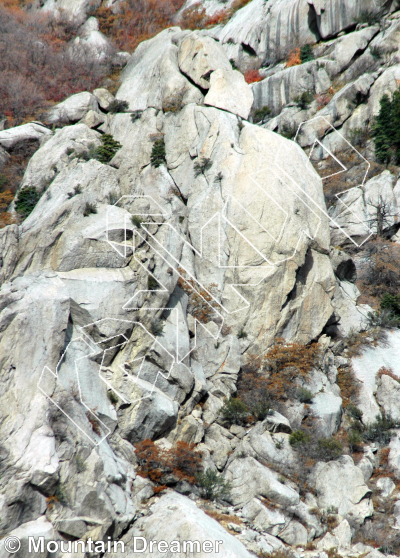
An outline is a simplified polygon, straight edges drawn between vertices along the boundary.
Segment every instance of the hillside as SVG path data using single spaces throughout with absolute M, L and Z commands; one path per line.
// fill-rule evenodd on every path
M 238 0 L 103 2 L 48 0 L 41 2 L 5 2 L 0 9 L 0 43 L 14 45 L 0 62 L 3 115 L 0 137 L 0 557 L 37 555 L 55 558 L 78 555 L 98 558 L 143 556 L 245 558 L 393 558 L 400 555 L 400 4 L 392 0 Z

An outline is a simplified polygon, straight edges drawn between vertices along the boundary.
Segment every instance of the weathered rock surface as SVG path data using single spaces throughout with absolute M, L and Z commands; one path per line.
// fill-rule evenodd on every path
M 100 0 L 96 0 L 93 2 L 90 0 L 46 0 L 42 5 L 41 10 L 44 12 L 50 12 L 60 19 L 69 21 L 73 21 L 81 23 L 84 23 L 90 10 L 94 7 L 99 7 L 100 3 Z
M 380 377 L 380 381 L 376 396 L 377 402 L 388 416 L 390 416 L 397 421 L 400 419 L 400 383 L 396 380 L 385 374 Z
M 364 238 L 356 219 L 374 223 L 374 205 L 382 198 L 394 215 L 387 227 L 396 226 L 400 187 L 392 173 L 384 172 L 346 194 L 327 215 L 321 180 L 301 146 L 308 148 L 319 139 L 313 158 L 322 163 L 343 144 L 332 132 L 329 122 L 346 134 L 374 118 L 382 93 L 396 91 L 399 62 L 392 48 L 398 38 L 398 21 L 366 26 L 337 38 L 340 30 L 351 30 L 363 7 L 386 14 L 390 7 L 381 3 L 322 2 L 315 0 L 254 0 L 236 12 L 227 24 L 195 32 L 172 28 L 139 45 L 125 69 L 117 99 L 129 102 L 128 113 L 109 113 L 114 96 L 104 89 L 81 93 L 52 108 L 51 119 L 64 128 L 51 132 L 36 122 L 27 125 L 41 145 L 29 163 L 20 187 L 34 186 L 42 197 L 25 221 L 0 230 L 0 460 L 2 471 L 0 494 L 1 535 L 21 536 L 24 554 L 28 534 L 82 538 L 123 537 L 133 557 L 133 536 L 156 540 L 222 540 L 218 556 L 243 557 L 315 541 L 316 550 L 306 550 L 307 558 L 325 558 L 332 547 L 345 556 L 382 556 L 362 543 L 351 547 L 352 532 L 374 513 L 369 481 L 387 506 L 397 496 L 390 476 L 372 477 L 381 456 L 376 443 L 366 447 L 357 467 L 349 455 L 313 466 L 309 478 L 298 480 L 303 456 L 290 443 L 291 432 L 310 422 L 317 435 L 328 439 L 350 423 L 349 407 L 342 407 L 337 368 L 352 365 L 361 386 L 359 406 L 366 427 L 383 411 L 399 420 L 399 384 L 393 377 L 376 375 L 383 365 L 398 374 L 398 331 L 388 333 L 388 346 L 370 347 L 352 361 L 339 355 L 344 341 L 329 338 L 366 328 L 369 306 L 357 306 L 356 269 L 351 257 L 331 245 Z M 294 377 L 295 385 L 310 390 L 312 401 L 278 401 L 280 412 L 248 408 L 250 416 L 229 422 L 219 412 L 228 399 L 236 396 L 243 369 L 256 354 L 262 356 L 279 337 L 298 343 L 318 342 L 323 355 L 306 378 Z M 150 437 L 161 451 L 194 443 L 202 454 L 203 466 L 232 484 L 228 495 L 218 504 L 200 500 L 200 487 L 168 476 L 167 483 L 189 498 L 171 490 L 157 495 L 156 483 L 141 477 L 137 444 Z M 249 87 L 234 65 L 244 70 L 285 58 L 292 47 L 327 39 L 312 48 L 317 59 L 288 69 L 284 63 L 260 70 L 265 79 Z M 90 17 L 72 48 L 90 49 L 101 58 L 109 46 Z M 107 164 L 94 159 L 103 132 L 111 134 L 122 146 Z M 296 144 L 272 132 L 316 116 L 325 116 L 302 127 Z M 388 464 L 400 476 L 400 445 L 397 433 L 392 431 Z M 262 127 L 251 124 L 250 111 L 268 104 L 275 116 Z M 0 132 L 0 144 L 12 151 L 23 126 Z M 86 18 L 87 3 L 79 1 L 69 4 L 67 15 Z M 296 96 L 310 90 L 317 97 L 305 110 Z M 326 533 L 326 517 L 336 507 L 338 526 Z M 212 1 L 204 3 L 209 14 L 234 4 Z M 60 0 L 50 5 L 59 18 L 64 5 Z M 377 46 L 383 54 L 382 69 L 374 58 Z M 200 509 L 210 508 L 222 525 Z M 399 524 L 396 504 L 391 524 Z M 153 163 L 158 148 L 159 166 Z
M 209 37 L 200 36 L 195 33 L 191 33 L 182 40 L 179 46 L 178 59 L 180 70 L 199 86 L 204 89 L 210 89 L 210 77 L 212 72 L 219 70 L 232 71 L 231 65 L 224 52 L 214 40 Z
M 98 20 L 94 17 L 90 17 L 80 29 L 79 32 L 79 36 L 74 39 L 71 46 L 72 54 L 74 50 L 78 53 L 83 50 L 87 56 L 89 54 L 94 59 L 103 62 L 112 57 L 115 50 L 110 42 L 104 34 L 99 29 L 99 25 Z
M 100 108 L 107 111 L 109 107 L 114 100 L 114 95 L 111 94 L 107 89 L 103 88 L 98 88 L 93 91 L 93 95 L 94 95 L 97 101 Z
M 225 477 L 232 487 L 229 499 L 235 505 L 243 505 L 247 503 L 256 496 L 263 496 L 274 502 L 284 505 L 296 505 L 299 501 L 299 494 L 288 486 L 280 482 L 276 473 L 263 466 L 254 459 L 250 457 L 236 459 L 230 464 L 226 470 Z
M 96 99 L 94 95 L 88 92 L 83 92 L 73 95 L 64 101 L 54 106 L 48 111 L 46 119 L 50 124 L 57 123 L 62 123 L 64 124 L 77 122 L 82 119 L 90 110 L 97 111 L 98 107 Z
M 210 105 L 227 111 L 247 119 L 249 115 L 253 102 L 253 96 L 249 87 L 246 83 L 242 74 L 238 71 L 219 69 L 211 73 L 210 80 L 210 87 L 208 92 L 204 99 L 205 105 Z
M 45 138 L 51 137 L 52 133 L 50 129 L 38 123 L 33 122 L 5 130 L 0 131 L 0 145 L 6 149 L 10 149 L 19 144 L 29 140 L 41 140 Z
M 371 492 L 365 483 L 361 470 L 355 466 L 351 456 L 342 456 L 336 460 L 328 463 L 318 463 L 312 474 L 312 481 L 317 492 L 318 506 L 327 509 L 330 505 L 337 508 L 339 514 L 355 524 L 360 524 L 373 513 L 373 506 L 371 498 Z
M 364 350 L 361 356 L 352 359 L 352 365 L 356 378 L 361 382 L 360 386 L 359 407 L 363 413 L 363 420 L 366 424 L 374 422 L 377 415 L 380 415 L 380 409 L 376 401 L 375 396 L 378 387 L 377 380 L 377 374 L 381 367 L 385 367 L 393 370 L 394 374 L 400 376 L 399 359 L 399 347 L 400 333 L 397 331 L 392 331 L 387 334 L 387 341 L 383 346 L 373 347 L 369 347 Z M 392 404 L 385 399 L 381 399 L 381 401 L 392 408 Z M 385 378 L 384 385 L 388 382 Z
M 132 552 L 132 537 L 143 537 L 148 541 L 155 540 L 168 542 L 181 541 L 181 549 L 173 553 L 178 557 L 186 557 L 190 551 L 190 546 L 183 548 L 183 541 L 199 541 L 199 551 L 196 546 L 192 547 L 197 556 L 204 558 L 209 555 L 210 547 L 202 545 L 206 541 L 210 541 L 215 545 L 215 541 L 220 541 L 218 552 L 215 546 L 211 549 L 223 558 L 250 558 L 251 554 L 246 549 L 244 545 L 224 529 L 221 525 L 198 508 L 194 502 L 184 496 L 171 492 L 163 496 L 150 507 L 148 515 L 138 520 L 133 527 L 123 538 L 130 550 L 126 556 L 133 556 L 137 554 Z M 154 553 L 148 549 L 140 554 L 145 557 L 150 557 Z M 138 541 L 138 549 L 142 549 L 142 541 Z
M 144 110 L 150 107 L 167 110 L 177 110 L 190 103 L 201 103 L 203 96 L 200 90 L 195 87 L 180 73 L 178 63 L 178 48 L 173 42 L 173 36 L 180 32 L 180 28 L 171 28 L 165 30 L 154 38 L 139 45 L 124 71 L 123 76 L 123 82 L 116 96 L 118 99 L 127 101 L 131 111 Z M 157 76 L 156 81 L 153 76 Z
M 337 245 L 348 243 L 351 238 L 356 242 L 360 243 L 377 232 L 379 226 L 384 230 L 390 229 L 397 220 L 396 216 L 399 212 L 400 201 L 399 193 L 395 188 L 396 178 L 387 170 L 369 180 L 362 187 L 354 188 L 339 197 L 339 201 L 330 212 L 332 219 L 331 227 L 332 231 L 332 244 Z M 379 223 L 379 206 L 384 207 L 387 213 L 381 225 Z

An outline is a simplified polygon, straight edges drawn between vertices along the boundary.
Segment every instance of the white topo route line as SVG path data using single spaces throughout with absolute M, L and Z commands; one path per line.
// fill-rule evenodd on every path
M 373 233 L 364 221 L 367 237 L 359 245 L 333 220 L 324 207 L 317 203 L 306 191 L 304 186 L 284 169 L 282 164 L 284 144 L 282 138 L 274 162 L 274 168 L 267 167 L 249 175 L 250 183 L 275 205 L 284 217 L 280 231 L 274 234 L 265 224 L 260 222 L 232 195 L 228 195 L 222 210 L 214 214 L 200 229 L 199 248 L 188 242 L 170 222 L 166 222 L 172 214 L 149 195 L 122 196 L 114 205 L 107 208 L 105 229 L 106 241 L 123 259 L 132 255 L 138 264 L 157 281 L 159 288 L 152 290 L 139 290 L 123 305 L 122 310 L 140 310 L 135 301 L 140 293 L 168 292 L 167 288 L 149 271 L 135 255 L 136 240 L 141 244 L 147 244 L 155 254 L 170 266 L 175 274 L 200 296 L 218 318 L 219 329 L 217 334 L 209 333 L 214 339 L 218 338 L 224 323 L 224 313 L 230 315 L 250 307 L 250 303 L 239 288 L 259 285 L 280 263 L 294 258 L 304 236 L 315 239 L 322 222 L 322 216 L 328 219 L 356 246 L 361 246 Z M 82 335 L 70 341 L 60 359 L 54 372 L 45 365 L 37 384 L 42 393 L 77 427 L 80 432 L 94 444 L 98 445 L 110 435 L 111 430 L 94 412 L 84 400 L 80 380 L 80 367 L 85 366 L 85 359 L 101 355 L 98 373 L 101 381 L 119 397 L 125 405 L 151 397 L 160 376 L 168 381 L 174 366 L 183 366 L 191 372 L 190 368 L 183 362 L 197 346 L 197 326 L 207 327 L 196 319 L 194 340 L 191 349 L 180 354 L 179 325 L 178 308 L 145 308 L 141 311 L 152 312 L 169 310 L 176 320 L 176 332 L 174 336 L 175 350 L 165 348 L 161 337 L 155 336 L 139 321 L 110 318 L 104 318 L 80 328 Z M 131 327 L 140 326 L 150 337 L 154 345 L 168 357 L 170 365 L 168 370 L 158 372 L 147 394 L 131 400 L 115 388 L 106 376 L 105 360 L 109 352 L 126 347 L 129 340 L 123 333 L 96 343 L 88 332 L 93 327 L 108 320 L 114 320 Z M 271 174 L 316 217 L 315 229 L 311 231 L 299 230 L 299 237 L 291 255 L 279 261 L 272 262 L 242 233 L 239 227 L 228 219 L 227 215 L 230 205 L 237 204 L 241 211 L 278 245 L 282 240 L 288 223 L 289 215 L 278 199 L 270 194 L 261 183 L 261 174 Z M 239 309 L 231 310 L 215 296 L 211 289 L 202 284 L 194 275 L 155 235 L 149 229 L 157 224 L 157 233 L 161 227 L 168 228 L 169 237 L 174 234 L 181 244 L 189 247 L 198 258 L 207 258 L 209 262 L 216 260 L 218 269 L 254 269 L 254 281 L 245 283 L 232 283 L 228 285 L 228 295 L 236 297 L 243 305 Z M 85 409 L 88 421 L 93 415 L 102 434 L 85 430 L 55 399 L 48 387 L 48 379 L 60 380 L 60 368 L 68 353 L 72 354 L 79 344 L 86 345 L 88 352 L 74 360 L 74 373 L 81 403 Z M 259 255 L 262 263 L 256 266 L 223 265 L 221 256 L 223 252 L 221 231 L 222 225 L 229 226 Z M 110 213 L 122 202 L 144 200 L 156 207 L 156 212 L 124 214 L 123 223 L 117 223 Z M 118 365 L 124 377 L 133 384 L 141 381 L 142 370 L 146 357 L 138 357 Z M 303 126 L 321 119 L 351 147 L 368 166 L 362 183 L 363 186 L 371 164 L 323 117 L 319 116 L 300 124 L 295 138 L 296 142 Z M 328 153 L 343 170 L 323 178 L 322 180 L 347 171 L 346 167 L 317 137 L 312 145 L 309 155 L 310 160 L 317 145 Z M 204 233 L 208 234 L 213 222 L 217 229 L 213 253 L 206 253 L 203 244 Z M 111 239 L 111 232 L 123 227 L 123 242 L 117 242 Z M 126 367 L 137 362 L 139 366 L 136 375 L 129 373 Z M 355 215 L 339 196 L 350 190 L 346 190 L 335 195 L 339 202 Z M 138 223 L 135 227 L 130 219 L 134 216 L 138 217 Z M 103 350 L 100 344 L 116 342 Z M 304 165 L 305 172 L 310 173 L 312 169 Z

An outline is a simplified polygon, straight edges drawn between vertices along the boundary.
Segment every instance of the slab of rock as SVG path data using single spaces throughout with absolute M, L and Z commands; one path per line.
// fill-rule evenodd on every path
M 33 553 L 29 550 L 30 546 L 29 541 L 32 536 L 37 544 L 39 537 L 43 537 L 45 547 L 43 552 L 39 551 L 34 554 L 40 558 L 44 558 L 47 556 L 46 543 L 53 540 L 56 540 L 57 534 L 51 522 L 47 520 L 44 515 L 36 520 L 24 523 L 12 531 L 8 533 L 8 537 L 14 537 L 18 538 L 21 544 L 20 550 L 18 550 L 18 556 L 26 558 Z M 6 550 L 5 545 L 7 539 L 3 537 L 0 541 L 0 554 L 1 558 L 5 558 L 11 554 L 11 553 Z
M 381 492 L 381 497 L 385 498 L 389 497 L 393 492 L 395 490 L 396 486 L 392 479 L 389 477 L 380 477 L 377 481 L 376 483 Z
M 319 33 L 315 26 L 309 26 L 309 20 L 315 18 L 312 10 L 306 2 L 299 3 L 294 0 L 287 1 L 283 0 L 273 0 L 266 5 L 262 0 L 255 0 L 236 12 L 226 25 L 211 31 L 225 46 L 230 57 L 234 54 L 232 43 L 242 47 L 244 52 L 240 52 L 239 57 L 234 56 L 235 61 L 242 58 L 249 59 L 249 49 L 253 58 L 257 56 L 260 61 L 274 61 L 278 58 L 283 59 L 286 53 L 300 44 L 314 43 L 319 40 Z
M 354 284 L 347 281 L 338 281 L 333 296 L 332 302 L 335 309 L 334 317 L 334 323 L 328 326 L 328 331 L 337 332 L 346 337 L 351 330 L 359 332 L 365 330 L 368 324 L 368 314 L 374 310 L 368 305 L 357 305 L 357 300 L 361 294 L 358 289 Z
M 9 278 L 14 270 L 18 257 L 18 226 L 14 224 L 0 229 L 0 251 L 1 255 L 0 266 L 0 286 Z
M 93 110 L 89 110 L 88 113 L 78 122 L 84 124 L 90 128 L 97 128 L 102 124 L 105 122 L 105 115 Z
M 94 95 L 88 92 L 81 92 L 83 93 L 78 93 L 71 96 L 64 101 L 51 108 L 47 113 L 46 120 L 51 124 L 67 124 L 76 122 L 80 120 L 91 110 L 98 111 L 97 101 Z
M 279 482 L 277 474 L 262 465 L 251 457 L 235 459 L 228 467 L 225 472 L 225 479 L 231 483 L 232 488 L 228 499 L 235 505 L 244 505 L 256 496 L 263 496 L 273 501 L 283 505 L 296 505 L 299 501 L 299 494 L 288 486 Z
M 250 520 L 257 529 L 275 536 L 279 535 L 288 524 L 290 520 L 288 518 L 281 510 L 271 509 L 261 503 L 258 498 L 253 498 L 241 510 L 244 518 Z
M 179 46 L 178 59 L 180 70 L 199 86 L 204 89 L 209 89 L 210 85 L 210 77 L 212 72 L 218 69 L 229 71 L 232 70 L 231 65 L 224 51 L 218 43 L 211 38 L 206 36 L 202 36 L 194 32 L 184 38 Z
M 368 236 L 377 232 L 377 207 L 379 203 L 384 203 L 389 216 L 385 219 L 384 228 L 389 229 L 395 222 L 400 209 L 400 200 L 397 195 L 397 190 L 395 190 L 396 178 L 390 171 L 386 170 L 379 175 L 372 178 L 366 182 L 363 186 L 351 189 L 348 193 L 344 194 L 329 211 L 332 218 L 331 228 L 332 230 L 332 243 L 339 245 L 349 241 L 349 237 L 358 242 L 362 241 Z
M 361 9 L 369 12 L 373 14 L 378 14 L 380 9 L 385 5 L 384 0 L 379 0 L 376 2 L 373 0 L 365 0 L 362 5 L 357 4 L 349 0 L 345 0 L 340 4 L 341 10 L 337 4 L 337 10 L 333 9 L 328 9 L 325 0 L 309 0 L 309 4 L 313 6 L 318 19 L 318 29 L 322 38 L 327 38 L 333 36 L 346 29 L 354 25 L 354 22 L 360 14 Z
M 30 123 L 0 131 L 0 145 L 6 149 L 10 149 L 18 144 L 28 140 L 41 140 L 45 137 L 52 137 L 52 131 L 39 123 L 32 122 Z M 3 156 L 2 160 L 5 162 L 7 160 L 7 156 Z
M 329 437 L 336 433 L 340 425 L 342 413 L 342 400 L 340 396 L 325 391 L 316 394 L 313 398 L 313 400 L 310 406 L 314 416 L 320 419 L 320 423 L 317 430 L 323 435 L 321 436 Z
M 326 509 L 333 505 L 338 509 L 338 513 L 349 521 L 359 525 L 363 523 L 365 518 L 371 516 L 373 512 L 373 506 L 371 498 L 372 493 L 365 483 L 362 472 L 354 463 L 350 456 L 342 456 L 336 460 L 326 463 L 318 463 L 315 468 L 312 474 L 311 480 L 317 492 L 318 507 Z
M 295 520 L 291 520 L 289 524 L 284 530 L 280 532 L 279 537 L 285 542 L 290 545 L 295 546 L 305 546 L 308 541 L 308 533 L 306 528 L 299 522 Z
M 204 100 L 205 104 L 222 109 L 242 117 L 247 120 L 253 103 L 253 95 L 250 87 L 245 81 L 244 77 L 240 72 L 232 70 L 224 70 L 220 69 L 213 72 L 210 77 L 210 88 Z
M 175 34 L 180 32 L 179 28 L 174 27 L 165 30 L 153 38 L 140 44 L 133 54 L 122 75 L 122 83 L 116 95 L 116 99 L 128 101 L 131 111 L 145 110 L 150 107 L 173 111 L 178 111 L 184 106 L 190 103 L 202 103 L 203 95 L 199 89 L 191 84 L 189 80 L 180 72 L 178 64 L 178 47 L 172 43 L 172 39 Z
M 351 544 L 351 536 L 352 538 L 351 528 L 347 520 L 345 518 L 336 528 L 332 530 L 332 533 L 328 533 L 318 542 L 317 546 L 319 550 L 329 550 L 333 548 L 344 550 L 349 548 Z
M 58 19 L 73 21 L 82 25 L 86 20 L 87 16 L 91 9 L 99 7 L 100 3 L 100 0 L 77 0 L 59 0 L 55 2 L 54 0 L 45 0 L 41 9 L 44 12 L 50 12 Z
M 111 94 L 107 89 L 103 88 L 98 88 L 93 91 L 93 95 L 94 95 L 97 101 L 99 106 L 104 110 L 107 111 L 110 105 L 115 99 L 114 95 Z
M 331 81 L 323 63 L 312 61 L 300 65 L 287 68 L 251 85 L 251 87 L 254 97 L 254 108 L 258 109 L 267 106 L 271 110 L 273 115 L 277 115 L 288 104 L 294 101 L 295 98 L 305 92 L 314 91 L 318 94 L 327 91 L 331 85 Z M 300 121 L 304 121 L 304 116 Z
M 375 421 L 377 415 L 380 416 L 380 409 L 375 399 L 375 394 L 378 388 L 377 381 L 377 373 L 382 366 L 392 369 L 394 373 L 400 377 L 400 332 L 396 330 L 387 333 L 387 342 L 384 346 L 370 347 L 366 348 L 360 356 L 352 359 L 352 368 L 357 379 L 361 382 L 360 387 L 360 393 L 358 406 L 363 412 L 363 422 L 369 424 Z
M 400 382 L 385 374 L 383 374 L 380 379 L 378 389 L 376 394 L 376 398 L 379 404 L 387 415 L 392 417 L 396 421 L 400 421 Z
M 175 550 L 174 555 L 178 558 L 185 558 L 192 553 L 189 546 L 186 550 L 183 546 L 183 541 L 199 541 L 199 552 L 194 545 L 194 554 L 200 558 L 206 558 L 209 554 L 210 546 L 204 551 L 203 543 L 210 540 L 213 545 L 215 554 L 221 558 L 251 558 L 250 554 L 239 540 L 225 530 L 218 522 L 207 515 L 197 507 L 195 503 L 186 497 L 174 492 L 168 492 L 159 499 L 150 507 L 149 514 L 137 520 L 132 528 L 122 538 L 125 542 L 128 549 L 127 556 L 129 558 L 136 556 L 137 552 L 133 553 L 133 537 L 143 537 L 148 541 L 154 540 L 167 542 L 180 541 L 181 545 L 180 551 Z M 151 558 L 155 554 L 149 548 L 140 554 L 145 558 Z M 138 549 L 143 548 L 142 541 L 138 541 Z M 216 541 L 221 541 L 217 550 L 215 546 Z M 105 554 L 106 558 L 111 558 L 113 554 Z
M 46 185 L 54 179 L 57 173 L 56 168 L 60 169 L 69 164 L 68 152 L 74 152 L 81 153 L 84 151 L 89 151 L 90 147 L 100 145 L 100 134 L 83 124 L 75 124 L 77 125 L 65 127 L 58 131 L 33 155 L 28 164 L 21 186 L 27 185 L 34 186 L 42 192 Z
M 97 18 L 91 16 L 79 30 L 79 35 L 73 40 L 70 48 L 73 56 L 75 52 L 79 57 L 79 52 L 83 51 L 97 61 L 104 62 L 112 56 L 115 50 L 107 38 L 99 29 L 99 24 Z

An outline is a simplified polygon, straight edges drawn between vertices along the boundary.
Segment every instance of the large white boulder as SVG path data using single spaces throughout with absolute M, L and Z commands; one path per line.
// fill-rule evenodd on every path
M 379 404 L 384 411 L 386 415 L 391 416 L 394 420 L 399 421 L 400 419 L 400 382 L 385 374 L 380 377 L 379 385 L 376 396 L 376 398 Z
M 363 420 L 366 424 L 374 422 L 377 415 L 380 415 L 380 409 L 376 401 L 375 397 L 378 387 L 377 378 L 377 374 L 381 367 L 385 367 L 392 370 L 396 375 L 400 377 L 400 332 L 397 330 L 387 332 L 387 343 L 374 347 L 367 347 L 360 356 L 352 358 L 352 368 L 356 378 L 360 383 L 359 407 L 363 412 Z M 385 403 L 392 408 L 390 401 L 385 396 Z M 387 393 L 381 390 L 381 394 Z
M 225 475 L 226 480 L 231 483 L 231 489 L 229 499 L 234 505 L 243 505 L 247 503 L 256 496 L 264 496 L 272 501 L 282 505 L 296 505 L 300 502 L 299 494 L 294 490 L 285 484 L 281 483 L 278 479 L 278 474 L 264 466 L 251 457 L 238 458 L 231 463 L 226 470 Z
M 54 124 L 58 123 L 63 124 L 73 123 L 80 120 L 91 110 L 97 111 L 98 107 L 96 99 L 94 95 L 88 92 L 83 92 L 72 95 L 64 101 L 56 105 L 48 110 L 46 119 L 49 123 Z
M 253 95 L 251 89 L 240 72 L 229 69 L 227 70 L 219 69 L 211 73 L 210 80 L 210 88 L 204 99 L 205 105 L 213 106 L 233 113 L 245 119 L 248 119 L 253 102 Z
M 10 149 L 18 144 L 28 140 L 40 140 L 51 137 L 52 132 L 49 128 L 39 123 L 34 122 L 0 131 L 0 145 L 6 149 Z M 4 162 L 8 158 L 5 156 Z
M 44 12 L 49 12 L 58 19 L 65 21 L 74 21 L 75 23 L 82 24 L 86 21 L 89 11 L 94 8 L 99 7 L 101 0 L 47 0 L 42 5 L 41 10 Z
M 210 85 L 210 76 L 212 72 L 219 69 L 229 71 L 232 69 L 229 61 L 225 53 L 215 40 L 206 36 L 201 36 L 196 33 L 191 33 L 184 38 L 179 46 L 178 59 L 180 70 L 185 74 L 199 86 L 205 89 L 209 89 Z
M 71 48 L 72 56 L 79 56 L 79 54 L 82 50 L 85 54 L 90 54 L 93 59 L 102 62 L 104 62 L 111 57 L 115 49 L 107 38 L 99 29 L 99 25 L 98 20 L 94 17 L 90 17 L 80 29 L 79 34 L 72 42 Z
M 173 42 L 173 36 L 180 32 L 179 28 L 174 27 L 165 30 L 153 38 L 140 44 L 133 54 L 122 75 L 122 83 L 116 95 L 117 99 L 127 101 L 131 111 L 144 110 L 149 107 L 168 110 L 177 110 L 190 103 L 201 103 L 203 96 L 200 90 L 191 84 L 189 80 L 180 72 L 178 64 L 178 48 Z
M 217 556 L 221 558 L 252 558 L 250 554 L 242 543 L 225 529 L 215 520 L 210 517 L 197 507 L 195 503 L 186 497 L 174 492 L 168 492 L 160 498 L 151 506 L 147 515 L 137 520 L 127 534 L 122 537 L 128 548 L 127 557 L 130 558 L 139 554 L 133 550 L 134 537 L 142 537 L 141 541 L 137 538 L 137 547 L 144 558 L 151 558 L 156 547 L 150 549 L 149 541 L 164 541 L 169 545 L 174 541 L 180 541 L 179 550 L 177 546 L 170 549 L 177 558 L 184 558 L 192 553 L 194 547 L 194 554 L 200 558 L 205 558 L 210 555 L 210 549 Z M 143 553 L 143 539 L 147 540 L 147 548 Z M 186 546 L 186 541 L 192 541 L 192 546 Z M 212 546 L 203 544 L 209 540 Z M 106 554 L 106 558 L 111 558 L 112 554 Z M 196 545 L 193 541 L 198 541 L 198 551 Z M 220 541 L 217 547 L 215 541 Z
M 327 463 L 318 463 L 315 467 L 312 474 L 311 481 L 317 493 L 318 507 L 326 509 L 333 506 L 337 508 L 340 515 L 352 522 L 359 525 L 363 523 L 365 518 L 373 515 L 373 506 L 371 498 L 372 493 L 365 483 L 362 472 L 359 468 L 355 466 L 351 457 L 346 455 Z

